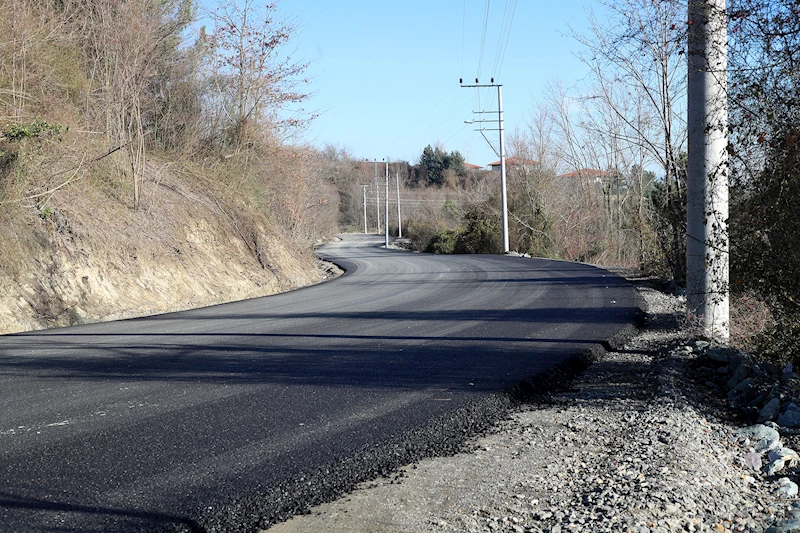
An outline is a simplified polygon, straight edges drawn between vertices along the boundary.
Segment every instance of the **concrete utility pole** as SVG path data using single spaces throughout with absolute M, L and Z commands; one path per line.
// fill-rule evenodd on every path
M 402 226 L 401 222 L 400 201 L 400 190 L 399 175 L 399 171 L 396 174 L 397 198 L 397 206 L 398 228 L 398 238 L 402 238 Z
M 688 38 L 688 92 L 687 115 L 688 139 L 687 196 L 687 310 L 690 316 L 698 319 L 705 335 L 723 342 L 729 340 L 729 251 L 728 228 L 728 160 L 727 153 L 728 137 L 726 0 L 688 0 L 689 33 Z
M 364 234 L 367 234 L 368 229 L 367 228 L 367 208 L 366 193 L 368 186 L 369 185 L 362 185 L 363 193 L 363 200 L 364 222 Z
M 389 216 L 389 181 L 388 160 L 385 164 L 385 218 L 384 216 L 385 224 L 385 247 L 388 248 L 389 244 L 389 228 L 388 224 Z
M 380 202 L 379 194 L 380 190 L 378 185 L 377 164 L 377 160 L 375 160 L 375 164 L 374 181 L 376 192 L 376 204 L 377 226 L 377 234 L 381 234 Z
M 504 140 L 504 121 L 502 99 L 502 85 L 494 83 L 493 77 L 490 84 L 480 84 L 476 77 L 475 84 L 464 84 L 462 79 L 460 79 L 461 87 L 470 88 L 497 87 L 498 103 L 497 118 L 499 137 L 499 153 L 495 150 L 500 159 L 501 197 L 501 209 L 503 248 L 504 253 L 509 253 L 509 241 L 507 199 L 506 162 L 506 154 Z M 491 120 L 478 119 L 473 121 L 468 121 L 468 123 L 475 123 L 494 122 Z M 492 131 L 494 129 L 481 127 L 477 128 L 485 138 L 484 131 Z M 476 114 L 495 113 L 495 111 L 490 111 L 486 112 L 478 110 Z M 494 151 L 494 146 L 489 142 L 490 146 Z
M 501 200 L 502 222 L 503 248 L 504 253 L 509 253 L 509 248 L 508 214 L 507 205 L 507 191 L 506 168 L 506 156 L 504 140 L 504 123 L 502 99 L 502 85 L 497 85 L 498 95 L 498 116 L 499 134 L 500 152 L 501 174 Z

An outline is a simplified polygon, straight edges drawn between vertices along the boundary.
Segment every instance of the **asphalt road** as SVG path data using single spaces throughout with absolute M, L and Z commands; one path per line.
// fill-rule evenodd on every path
M 0 337 L 0 531 L 83 532 L 156 530 L 215 531 L 252 531 L 334 496 L 359 481 L 428 455 L 452 452 L 469 435 L 491 421 L 508 406 L 507 388 L 543 373 L 620 332 L 632 322 L 639 306 L 635 292 L 624 280 L 594 267 L 573 263 L 498 256 L 436 256 L 381 249 L 379 237 L 351 235 L 322 249 L 320 254 L 344 267 L 348 273 L 334 281 L 281 295 L 160 316 Z

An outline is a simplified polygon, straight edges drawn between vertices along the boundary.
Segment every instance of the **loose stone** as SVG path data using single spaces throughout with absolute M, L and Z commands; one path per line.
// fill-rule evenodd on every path
M 779 496 L 787 498 L 793 498 L 797 496 L 798 492 L 798 485 L 793 482 L 785 477 L 778 480 L 779 486 L 775 492 Z
M 777 422 L 779 426 L 791 428 L 795 428 L 800 427 L 800 408 L 794 402 L 790 402 L 787 406 L 785 411 L 778 416 Z
M 780 407 L 780 402 L 779 398 L 775 397 L 770 400 L 759 412 L 758 423 L 761 423 L 774 420 L 779 415 Z

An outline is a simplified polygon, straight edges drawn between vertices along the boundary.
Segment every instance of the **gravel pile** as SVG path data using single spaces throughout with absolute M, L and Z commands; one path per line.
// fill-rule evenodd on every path
M 367 484 L 344 499 L 312 509 L 311 515 L 298 517 L 269 529 L 270 533 L 310 531 L 349 532 L 549 532 L 553 533 L 618 531 L 638 533 L 679 531 L 746 532 L 800 531 L 800 509 L 795 482 L 798 463 L 796 436 L 768 419 L 778 419 L 795 405 L 784 391 L 787 381 L 786 369 L 760 368 L 731 352 L 722 357 L 713 347 L 685 339 L 677 325 L 683 301 L 646 287 L 640 289 L 648 307 L 648 326 L 626 346 L 590 366 L 567 390 L 554 393 L 537 404 L 515 412 L 467 452 L 451 457 L 425 460 L 390 477 Z M 770 417 L 761 416 L 765 406 L 771 403 Z M 760 416 L 764 424 L 752 425 Z M 747 378 L 747 385 L 735 388 Z

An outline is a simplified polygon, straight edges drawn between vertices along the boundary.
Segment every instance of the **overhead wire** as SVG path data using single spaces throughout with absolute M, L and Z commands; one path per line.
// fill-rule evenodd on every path
M 458 124 L 452 128 L 439 139 L 439 141 L 442 145 L 447 146 L 447 143 L 461 133 L 471 125 L 469 124 Z
M 478 80 L 480 78 L 485 47 L 488 25 L 490 2 L 492 0 L 486 0 L 485 8 L 484 13 L 484 18 L 479 57 L 477 76 Z
M 435 118 L 430 118 L 455 89 L 454 85 L 428 112 L 424 114 L 407 130 L 395 139 L 388 147 L 390 149 L 398 146 L 401 142 L 406 141 L 399 149 L 404 149 L 435 131 L 443 124 L 447 124 L 470 103 L 476 106 L 473 111 L 483 111 L 481 104 L 482 88 L 477 88 L 468 101 L 458 105 L 465 100 L 463 95 L 454 101 L 455 111 L 450 113 L 454 106 L 450 106 Z M 503 14 L 503 18 L 491 72 L 493 78 L 500 73 L 506 54 L 512 26 L 518 0 L 506 0 Z M 491 9 L 491 0 L 485 0 L 478 62 L 477 76 L 480 80 L 485 55 Z M 465 61 L 466 45 L 466 20 L 467 2 L 464 0 L 462 8 L 462 47 L 461 70 L 463 74 Z M 439 142 L 450 141 L 460 135 L 468 128 L 469 124 L 458 124 L 450 128 L 441 138 Z M 426 120 L 430 121 L 428 126 L 415 135 L 408 137 Z M 468 97 L 470 92 L 465 90 L 464 95 Z M 451 114 L 443 119 L 449 113 Z
M 505 35 L 509 17 L 511 0 L 505 0 L 504 11 L 499 33 L 497 46 L 494 57 L 494 61 L 492 65 L 491 76 L 494 77 L 498 66 L 503 44 L 504 36 Z
M 460 73 L 463 77 L 464 71 L 465 44 L 466 13 L 466 0 L 463 0 L 462 21 L 462 45 L 461 68 Z
M 502 54 L 500 60 L 499 66 L 496 73 L 496 76 L 499 77 L 503 67 L 506 54 L 511 33 L 511 29 L 512 27 L 517 4 L 517 0 L 513 0 L 513 5 L 507 29 L 505 42 L 503 46 Z
M 431 133 L 432 129 L 442 122 L 441 120 L 447 112 L 447 111 L 435 119 L 431 120 L 429 126 L 423 130 L 417 135 L 402 146 L 400 148 L 401 150 L 416 142 L 423 137 Z M 463 110 L 470 102 L 468 98 L 470 94 L 466 92 L 456 100 L 456 104 L 463 101 L 465 95 L 467 99 L 452 113 L 446 118 L 444 118 L 443 122 L 447 123 L 455 117 L 459 113 L 463 112 Z
M 390 149 L 393 147 L 422 123 L 425 119 L 430 117 L 433 112 L 445 101 L 456 88 L 458 86 L 453 85 L 450 89 L 427 113 L 423 114 L 417 122 L 392 142 L 387 148 Z
M 482 68 L 488 25 L 490 2 L 492 0 L 486 0 L 482 33 L 478 62 L 478 68 L 476 77 L 476 81 L 480 79 Z M 478 109 L 480 109 L 480 88 L 477 89 L 478 97 Z

